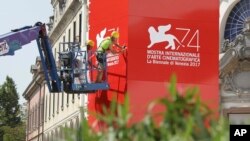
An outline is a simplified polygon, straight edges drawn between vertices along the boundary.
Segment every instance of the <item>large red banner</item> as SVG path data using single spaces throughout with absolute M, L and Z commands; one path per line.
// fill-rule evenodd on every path
M 129 47 L 128 62 L 128 93 L 130 97 L 132 113 L 137 113 L 133 120 L 139 120 L 145 112 L 149 102 L 156 98 L 162 97 L 166 95 L 166 85 L 171 75 L 175 73 L 178 79 L 178 86 L 180 90 L 184 90 L 187 86 L 199 86 L 202 99 L 210 105 L 213 109 L 218 109 L 219 100 L 218 83 L 218 51 L 219 39 L 218 35 L 219 3 L 215 0 L 208 1 L 192 0 L 160 0 L 156 1 L 148 0 L 129 0 L 128 37 Z
M 98 92 L 98 94 L 89 96 L 89 110 L 93 110 L 100 111 L 100 107 L 104 104 L 108 105 L 111 99 L 111 94 L 118 93 L 115 98 L 119 101 L 123 101 L 123 95 L 128 92 L 134 122 L 138 120 L 144 115 L 149 102 L 156 98 L 162 97 L 166 95 L 166 86 L 171 75 L 175 73 L 178 79 L 178 86 L 180 90 L 184 90 L 188 86 L 199 86 L 201 96 L 213 109 L 218 109 L 219 100 L 218 67 L 218 58 L 219 34 L 218 30 L 219 8 L 219 3 L 215 0 L 206 1 L 194 0 L 160 0 L 156 1 L 148 0 L 91 0 L 90 7 L 90 38 L 95 39 L 98 45 L 100 40 L 114 30 L 118 30 L 120 34 L 119 44 L 127 43 L 128 47 L 126 54 L 116 56 L 118 62 L 111 61 L 108 67 L 108 77 L 111 88 L 109 91 Z M 111 54 L 112 60 L 117 60 Z

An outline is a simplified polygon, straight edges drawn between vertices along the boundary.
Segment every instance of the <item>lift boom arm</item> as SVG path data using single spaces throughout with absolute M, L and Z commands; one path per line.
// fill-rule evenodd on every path
M 2 35 L 0 35 L 0 56 L 14 55 L 16 50 L 23 48 L 21 47 L 29 43 L 34 40 L 38 41 L 37 42 L 38 48 L 42 63 L 44 73 L 46 81 L 47 81 L 48 88 L 50 92 L 60 92 L 61 90 L 61 85 L 59 77 L 57 73 L 56 64 L 53 55 L 50 43 L 47 35 L 46 30 L 45 24 L 38 23 L 34 26 L 27 26 L 17 29 L 12 30 L 12 32 Z

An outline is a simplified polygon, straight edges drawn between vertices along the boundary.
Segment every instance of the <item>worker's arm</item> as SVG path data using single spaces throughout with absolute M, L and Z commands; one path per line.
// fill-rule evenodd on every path
M 118 51 L 117 51 L 112 48 L 112 44 L 111 46 L 110 44 L 109 49 L 112 54 L 118 54 L 122 52 L 122 50 Z
M 125 44 L 122 46 L 117 43 L 117 40 L 114 40 L 113 43 L 115 46 L 121 49 L 124 49 L 126 47 Z
M 126 46 L 125 45 L 121 46 L 119 44 L 115 43 L 114 45 L 119 48 L 122 49 L 124 49 Z

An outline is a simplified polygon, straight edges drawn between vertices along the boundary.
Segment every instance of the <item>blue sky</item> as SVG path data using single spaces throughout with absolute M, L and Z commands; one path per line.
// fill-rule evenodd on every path
M 0 9 L 0 35 L 10 32 L 10 30 L 28 25 L 34 25 L 38 21 L 46 23 L 49 21 L 49 16 L 53 15 L 53 9 L 51 4 L 51 0 L 1 0 Z M 0 86 L 4 82 L 7 75 L 13 78 L 17 86 L 17 90 L 20 98 L 19 102 L 22 103 L 25 101 L 22 95 L 24 91 L 33 78 L 30 72 L 30 66 L 35 63 L 35 58 L 39 55 L 35 40 L 31 43 L 22 47 L 22 49 L 15 52 L 15 56 L 10 56 L 0 57 Z

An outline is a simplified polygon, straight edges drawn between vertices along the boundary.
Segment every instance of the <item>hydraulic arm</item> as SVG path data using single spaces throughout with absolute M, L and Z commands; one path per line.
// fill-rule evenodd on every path
M 34 40 L 36 40 L 41 60 L 45 78 L 48 88 L 50 92 L 59 92 L 64 91 L 68 93 L 92 93 L 98 90 L 106 90 L 110 88 L 107 82 L 107 75 L 104 80 L 104 81 L 100 83 L 96 83 L 90 79 L 89 74 L 90 73 L 92 74 L 93 71 L 105 71 L 105 74 L 107 74 L 106 68 L 106 64 L 105 62 L 103 70 L 96 68 L 90 67 L 88 63 L 88 54 L 89 54 L 87 50 L 81 50 L 79 44 L 74 43 L 63 43 L 63 49 L 65 44 L 69 45 L 67 51 L 63 50 L 62 52 L 59 52 L 59 61 L 60 66 L 56 66 L 56 62 L 52 52 L 52 48 L 47 35 L 46 28 L 45 24 L 39 22 L 32 26 L 27 26 L 17 29 L 11 30 L 12 32 L 2 35 L 0 35 L 0 56 L 14 55 L 16 50 L 20 49 L 25 45 L 29 43 Z M 76 64 L 80 64 L 84 62 L 84 67 L 78 68 Z M 77 82 L 74 80 L 81 78 L 79 82 Z M 60 45 L 59 47 L 60 51 L 61 49 Z M 104 55 L 104 61 L 106 55 Z
M 59 78 L 57 74 L 57 71 L 55 62 L 52 51 L 46 31 L 46 29 L 45 24 L 40 23 L 36 23 L 36 25 L 34 26 L 27 26 L 17 29 L 12 30 L 12 32 L 5 34 L 0 36 L 0 56 L 13 55 L 15 54 L 15 51 L 20 49 L 25 45 L 29 43 L 34 40 L 36 39 L 39 52 L 42 62 L 43 69 L 46 81 L 47 81 L 48 88 L 50 92 L 60 92 L 61 90 L 61 83 Z

